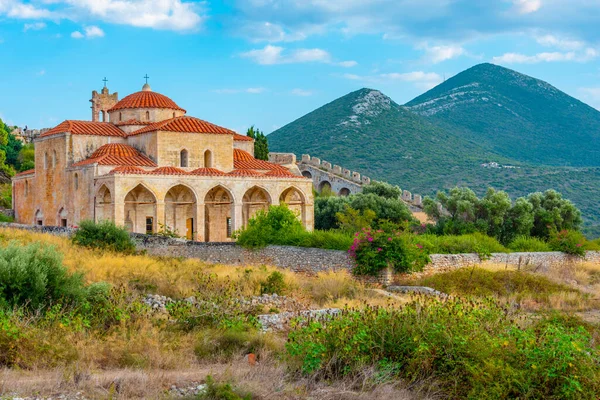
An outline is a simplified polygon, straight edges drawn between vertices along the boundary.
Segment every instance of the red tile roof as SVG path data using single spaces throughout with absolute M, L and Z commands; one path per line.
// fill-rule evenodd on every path
M 129 135 L 134 135 L 151 132 L 160 131 L 194 133 L 221 134 L 235 135 L 234 131 L 219 126 L 197 118 L 188 116 L 183 116 L 157 122 L 133 132 Z
M 111 171 L 110 174 L 144 174 L 148 172 L 139 167 L 133 166 L 119 166 Z
M 237 141 L 253 141 L 255 140 L 247 136 L 241 135 L 236 133 L 234 136 L 234 140 Z
M 130 120 L 116 122 L 114 125 L 118 126 L 122 126 L 141 125 L 148 125 L 153 123 L 154 122 L 144 121 L 140 121 L 133 119 L 128 119 Z
M 164 166 L 166 167 L 161 167 L 156 169 L 149 172 L 147 173 L 154 175 L 185 175 L 189 174 L 185 171 L 179 168 L 170 166 Z
M 255 159 L 251 154 L 243 150 L 238 149 L 234 149 L 234 168 L 239 169 L 266 170 L 285 170 L 285 168 L 277 164 L 272 163 L 262 160 Z
M 189 174 L 195 175 L 206 176 L 221 176 L 225 175 L 225 173 L 217 169 L 211 168 L 199 168 L 193 171 Z
M 124 132 L 111 123 L 103 122 L 83 121 L 71 120 L 67 120 L 62 122 L 62 123 L 40 135 L 40 137 L 47 137 L 56 134 L 68 132 L 72 134 L 107 136 L 123 137 L 127 136 Z
M 166 96 L 162 95 L 162 94 L 150 91 L 142 91 L 131 94 L 125 97 L 112 107 L 109 112 L 122 109 L 143 108 L 158 108 L 179 110 L 185 112 L 185 110 L 180 107 L 172 100 Z
M 273 170 L 266 173 L 265 172 L 265 176 L 269 177 L 288 178 L 300 178 L 300 179 L 304 178 L 303 176 L 299 176 L 292 173 L 286 169 L 282 168 L 278 170 Z
M 19 177 L 28 175 L 33 174 L 35 173 L 35 169 L 31 169 L 29 170 L 23 171 L 14 175 L 14 177 Z
M 256 171 L 248 169 L 237 169 L 225 174 L 229 176 L 248 177 L 260 177 L 264 176 L 264 175 Z
M 158 165 L 136 149 L 128 145 L 122 144 L 106 144 L 97 149 L 88 159 L 73 164 L 74 167 L 88 165 L 96 163 L 100 165 L 111 166 L 142 166 L 155 167 Z

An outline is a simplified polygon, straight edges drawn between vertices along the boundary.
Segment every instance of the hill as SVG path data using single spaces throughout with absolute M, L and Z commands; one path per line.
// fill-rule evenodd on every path
M 406 104 L 409 109 L 446 129 L 459 131 L 463 137 L 470 139 L 503 156 L 527 163 L 561 166 L 600 166 L 600 112 L 576 99 L 564 93 L 547 83 L 506 68 L 490 64 L 479 64 L 457 75 Z
M 484 64 L 457 76 L 404 106 L 398 104 L 377 90 L 361 89 L 331 102 L 268 135 L 270 150 L 314 155 L 336 164 L 359 171 L 376 179 L 388 181 L 415 193 L 430 194 L 459 185 L 470 186 L 481 194 L 490 186 L 507 191 L 514 197 L 551 188 L 561 191 L 581 208 L 586 219 L 586 233 L 600 237 L 600 212 L 597 207 L 597 194 L 600 190 L 600 160 L 598 140 L 600 136 L 600 113 L 545 83 L 503 68 Z M 484 168 L 483 163 L 497 162 L 501 168 Z M 561 105 L 570 104 L 571 113 L 560 112 Z M 456 89 L 471 84 L 472 91 Z M 493 70 L 499 77 L 494 86 Z M 483 77 L 475 82 L 470 77 Z M 538 117 L 541 121 L 539 127 L 535 122 Z

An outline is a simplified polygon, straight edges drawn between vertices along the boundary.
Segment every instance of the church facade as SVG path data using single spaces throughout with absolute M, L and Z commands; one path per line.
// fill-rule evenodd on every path
M 106 86 L 100 93 L 92 92 L 92 121 L 67 120 L 40 135 L 35 141 L 35 169 L 20 173 L 13 178 L 13 205 L 16 223 L 57 226 L 77 226 L 82 220 L 111 221 L 136 233 L 174 232 L 191 240 L 219 242 L 232 240 L 233 232 L 242 228 L 255 213 L 270 206 L 285 203 L 294 211 L 308 230 L 313 230 L 314 211 L 312 181 L 279 165 L 253 158 L 254 144 L 252 139 L 206 121 L 190 116 L 169 97 L 154 92 L 147 83 L 141 91 L 118 100 L 118 93 L 110 94 Z

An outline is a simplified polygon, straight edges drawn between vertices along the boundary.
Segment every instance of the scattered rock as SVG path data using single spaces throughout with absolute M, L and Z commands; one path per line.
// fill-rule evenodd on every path
M 205 392 L 207 388 L 206 384 L 193 383 L 191 386 L 183 387 L 180 388 L 173 384 L 170 389 L 169 394 L 176 397 L 182 397 L 197 396 Z
M 417 286 L 388 286 L 386 291 L 401 293 L 416 293 L 444 297 L 448 297 L 448 295 L 429 287 Z
M 291 320 L 299 317 L 301 318 L 310 319 L 325 320 L 340 314 L 342 310 L 335 308 L 329 308 L 331 309 L 312 310 L 308 310 L 297 312 L 284 312 L 279 314 L 265 315 L 260 315 L 257 317 L 263 331 L 283 331 L 288 327 Z

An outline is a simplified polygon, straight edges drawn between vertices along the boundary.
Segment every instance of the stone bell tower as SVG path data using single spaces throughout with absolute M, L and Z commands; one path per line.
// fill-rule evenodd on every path
M 110 94 L 108 89 L 106 85 L 107 80 L 104 77 L 104 86 L 100 93 L 94 90 L 92 93 L 92 98 L 90 101 L 92 104 L 91 108 L 92 110 L 92 121 L 97 122 L 108 122 L 108 110 L 114 106 L 118 101 L 118 94 L 117 92 Z

